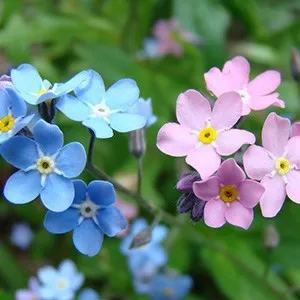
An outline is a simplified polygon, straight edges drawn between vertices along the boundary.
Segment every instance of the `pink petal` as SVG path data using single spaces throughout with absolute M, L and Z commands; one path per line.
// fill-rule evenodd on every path
M 188 90 L 185 92 L 180 94 L 177 101 L 176 110 L 177 119 L 181 125 L 183 125 L 187 127 L 198 131 L 202 128 L 206 126 L 206 122 L 211 116 L 211 108 L 209 103 L 207 99 L 202 96 L 198 91 L 194 90 Z
M 211 200 L 211 199 L 216 197 L 219 195 L 220 183 L 220 182 L 217 176 L 213 176 L 205 181 L 198 181 L 193 184 L 193 190 L 195 194 L 198 198 L 202 200 L 207 201 Z
M 251 180 L 244 180 L 238 187 L 238 194 L 240 199 L 240 203 L 245 207 L 248 208 L 252 208 L 258 204 L 262 196 L 265 191 L 265 188 L 259 183 L 255 181 Z
M 190 165 L 197 170 L 203 180 L 205 180 L 210 176 L 214 174 L 220 166 L 221 160 L 220 156 L 217 154 L 215 150 L 211 145 L 207 144 L 208 145 L 202 145 L 197 149 L 192 149 L 189 153 L 186 159 L 186 162 Z
M 242 117 L 243 116 L 244 116 L 248 115 L 251 111 L 251 110 L 248 105 L 248 104 L 243 103 Z
M 279 95 L 278 93 L 273 93 L 269 95 L 260 96 L 262 95 L 250 95 L 249 106 L 252 110 L 256 110 L 256 111 L 265 109 L 272 105 L 282 107 L 280 108 L 284 108 L 285 106 L 284 102 L 282 100 L 278 99 Z
M 277 157 L 282 156 L 285 150 L 285 147 L 289 138 L 290 132 L 290 119 L 280 117 L 276 113 L 272 112 L 267 117 L 263 126 L 262 133 L 262 143 L 264 148 L 269 151 Z
M 134 205 L 126 201 L 122 200 L 118 197 L 117 196 L 116 201 L 114 204 L 117 208 L 119 208 L 126 219 L 132 219 L 136 217 L 138 212 L 137 207 Z
M 280 84 L 281 80 L 281 76 L 279 72 L 273 70 L 269 70 L 269 71 L 264 72 L 259 75 L 250 82 L 248 86 L 248 92 L 252 95 L 266 95 L 271 93 L 277 89 L 277 88 Z
M 276 174 L 273 178 L 268 175 L 264 177 L 261 183 L 265 188 L 265 192 L 262 197 L 260 201 L 261 210 L 264 217 L 273 217 L 277 215 L 277 214 L 280 210 L 284 202 L 286 195 L 285 183 L 284 182 L 281 176 L 280 176 Z
M 300 170 L 297 170 L 293 169 L 295 170 L 290 170 L 290 171 L 287 175 L 288 183 L 286 187 L 286 191 L 289 198 L 294 202 L 300 204 Z
M 290 163 L 294 164 L 298 167 L 296 168 L 300 168 L 300 136 L 296 136 L 288 140 L 288 142 L 286 146 L 287 155 L 286 156 Z
M 231 155 L 241 148 L 244 144 L 251 144 L 255 143 L 255 135 L 252 133 L 248 131 L 239 129 L 231 129 L 226 131 L 219 133 L 215 142 L 216 146 L 216 149 L 219 154 L 223 156 L 227 156 Z
M 261 147 L 260 146 L 252 145 L 246 151 L 243 156 L 243 162 L 244 168 L 246 173 L 250 178 L 258 180 L 262 180 L 265 175 L 269 174 L 274 170 L 275 164 L 273 159 L 269 156 L 268 151 Z
M 245 174 L 242 169 L 238 166 L 236 162 L 233 158 L 229 158 L 223 162 L 217 172 L 217 176 L 219 177 L 221 183 L 225 185 L 239 185 L 246 178 Z
M 242 114 L 243 107 L 243 103 L 239 94 L 235 92 L 229 92 L 221 95 L 217 100 L 213 108 L 211 124 L 213 128 L 220 129 L 230 129 L 240 118 Z
M 157 138 L 157 147 L 165 154 L 177 157 L 186 156 L 189 152 L 198 143 L 198 139 L 195 134 L 191 134 L 190 129 L 176 123 L 167 123 L 159 130 Z
M 212 199 L 211 200 L 207 202 L 204 208 L 204 220 L 205 224 L 213 228 L 217 228 L 223 226 L 226 222 L 225 216 L 226 206 L 224 202 L 220 200 Z
M 237 201 L 235 201 L 230 204 L 230 207 L 227 208 L 225 212 L 225 217 L 227 221 L 227 222 L 235 226 L 241 227 L 245 229 L 249 228 L 253 220 L 253 211 L 251 208 L 247 208 L 245 207 Z
M 292 127 L 292 132 L 291 137 L 298 136 L 300 136 L 300 122 L 295 122 Z

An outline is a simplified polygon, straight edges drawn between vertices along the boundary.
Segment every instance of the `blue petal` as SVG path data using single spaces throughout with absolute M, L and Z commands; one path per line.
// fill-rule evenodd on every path
M 81 224 L 74 229 L 73 234 L 73 240 L 74 244 L 78 251 L 85 255 L 92 256 L 94 256 L 99 253 L 100 250 L 102 246 L 103 240 L 103 234 L 100 230 L 96 225 L 93 220 L 89 219 L 85 219 Z
M 42 201 L 46 208 L 54 212 L 61 212 L 69 208 L 73 201 L 75 192 L 74 191 L 74 187 L 71 180 L 64 177 L 60 175 L 54 174 L 56 173 L 52 173 L 47 176 L 45 186 L 41 192 L 40 196 Z
M 73 96 L 69 95 L 65 95 L 61 97 L 56 105 L 57 108 L 69 118 L 72 120 L 77 121 L 82 121 L 86 119 L 92 112 L 91 108 L 87 106 L 84 102 Z
M 48 155 L 50 156 L 55 154 L 63 145 L 63 134 L 59 127 L 55 125 L 52 125 L 48 123 L 43 120 L 39 120 L 36 124 L 33 129 L 33 135 L 35 140 L 38 144 L 40 148 L 44 155 Z
M 50 285 L 51 287 L 51 284 L 56 283 L 57 277 L 57 271 L 54 267 L 50 266 L 45 266 L 41 268 L 40 268 L 37 273 L 38 278 L 40 282 L 46 285 Z
M 30 98 L 25 98 L 25 99 L 29 104 L 33 104 L 35 105 L 39 104 L 48 100 L 54 99 L 58 97 L 52 90 L 50 90 L 44 93 L 39 96 L 37 95 L 35 99 L 34 98 L 28 99 Z
M 97 292 L 92 289 L 88 288 L 85 288 L 85 289 L 81 291 L 78 297 L 78 300 L 100 300 L 100 296 L 97 293 Z
M 145 117 L 141 115 L 130 114 L 126 113 L 117 113 L 110 115 L 109 118 L 111 122 L 110 124 L 113 129 L 119 132 L 123 133 L 128 132 L 139 129 L 144 127 L 147 121 Z
M 26 114 L 27 109 L 26 104 L 24 101 L 15 90 L 11 88 L 6 88 L 7 92 L 10 98 L 11 104 L 11 108 L 12 114 L 15 118 L 21 116 L 25 116 Z
M 155 243 L 161 243 L 166 237 L 168 233 L 168 228 L 166 226 L 162 225 L 158 225 L 154 227 L 152 233 L 152 242 Z
M 134 103 L 138 101 L 139 95 L 139 89 L 137 86 L 136 82 L 131 79 L 121 79 L 111 86 L 107 91 L 105 97 L 107 106 L 111 109 L 117 109 L 123 111 L 125 111 L 129 109 Z
M 8 115 L 8 109 L 10 108 L 11 104 L 9 96 L 5 89 L 0 88 L 0 120 L 4 117 Z
M 1 153 L 4 159 L 11 164 L 17 168 L 24 170 L 31 166 L 35 165 L 38 159 L 37 144 L 32 140 L 26 137 L 22 136 L 17 136 L 12 138 L 8 141 L 3 144 L 1 148 Z
M 82 122 L 83 125 L 88 127 L 88 128 L 92 129 L 94 133 L 97 138 L 110 138 L 113 136 L 113 132 L 109 125 L 101 118 L 90 118 L 92 119 L 87 119 Z
M 81 100 L 85 102 L 87 102 L 94 105 L 100 103 L 105 93 L 105 87 L 103 81 L 103 80 L 99 74 L 93 70 L 89 70 L 89 75 L 87 79 L 88 80 L 83 81 L 74 91 L 75 95 Z
M 179 276 L 179 277 L 175 279 L 174 285 L 174 289 L 175 289 L 177 294 L 182 297 L 184 297 L 190 290 L 192 288 L 193 282 L 192 278 L 189 276 Z
M 39 195 L 42 188 L 41 185 L 41 179 L 40 174 L 36 171 L 25 172 L 23 171 L 19 171 L 10 176 L 10 177 L 7 181 L 4 190 L 4 195 L 7 199 L 9 201 L 15 204 L 24 204 L 29 202 L 35 199 Z
M 73 290 L 77 290 L 82 286 L 84 279 L 83 274 L 78 272 L 76 266 L 71 260 L 67 259 L 60 264 L 58 269 L 60 274 L 68 280 L 70 284 L 69 288 Z
M 78 221 L 80 216 L 80 213 L 78 209 L 74 208 L 70 208 L 65 211 L 58 213 L 57 213 L 50 211 L 47 212 L 44 221 L 44 227 L 50 232 L 54 234 L 60 234 L 68 232 L 72 230 L 78 225 Z
M 64 176 L 68 178 L 71 178 L 76 177 L 81 174 L 81 173 L 84 169 L 86 164 L 86 153 L 84 148 L 81 143 L 76 142 L 72 142 L 63 147 L 60 152 L 56 160 L 56 166 L 59 171 L 63 172 Z
M 124 217 L 121 212 L 118 208 L 113 206 L 111 206 L 98 210 L 98 216 L 97 214 L 98 223 L 100 228 L 104 233 L 110 237 L 112 237 L 116 235 L 126 228 L 127 223 Z
M 11 131 L 11 136 L 13 136 L 19 132 L 19 131 L 25 127 L 33 120 L 34 116 L 33 114 L 31 115 L 30 115 L 26 117 L 19 120 L 15 125 Z M 1 135 L 0 138 L 1 139 Z M 0 142 L 1 144 L 1 141 Z
M 75 189 L 75 195 L 73 203 L 75 204 L 79 204 L 86 200 L 87 186 L 82 180 L 74 180 L 72 181 Z
M 154 264 L 158 266 L 159 267 L 163 266 L 167 263 L 168 259 L 168 254 L 165 249 L 161 246 L 155 245 L 156 246 L 149 247 L 149 251 L 147 251 L 147 255 L 152 262 Z
M 96 204 L 100 206 L 108 206 L 114 203 L 116 199 L 115 191 L 113 186 L 110 182 L 97 180 L 96 181 L 92 181 L 88 186 L 88 190 L 87 190 L 91 200 L 92 201 Z

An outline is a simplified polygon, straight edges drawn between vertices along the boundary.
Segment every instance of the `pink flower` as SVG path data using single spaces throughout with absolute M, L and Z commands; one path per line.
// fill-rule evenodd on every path
M 199 181 L 194 183 L 193 190 L 197 197 L 207 202 L 204 209 L 204 222 L 209 226 L 215 228 L 221 227 L 227 222 L 233 225 L 247 229 L 248 229 L 252 222 L 253 218 L 253 207 L 257 205 L 265 190 L 261 184 L 255 181 L 246 179 L 245 174 L 241 168 L 236 163 L 234 159 L 230 158 L 223 162 L 218 170 L 217 175 L 212 177 L 205 181 Z
M 225 92 L 234 91 L 239 93 L 243 102 L 243 111 L 242 115 L 248 115 L 251 110 L 262 110 L 272 105 L 278 106 L 282 108 L 285 108 L 285 103 L 278 98 L 280 94 L 274 93 L 281 81 L 281 77 L 279 72 L 272 70 L 267 71 L 259 75 L 251 81 L 249 83 L 249 78 L 250 66 L 247 60 L 243 57 L 238 56 L 227 62 L 225 64 L 222 71 L 215 67 L 211 69 L 204 75 L 207 87 L 208 90 L 218 97 Z
M 291 137 L 298 136 L 300 136 L 300 122 L 295 122 L 292 127 L 292 130 Z
M 157 142 L 157 147 L 166 154 L 177 157 L 181 157 L 186 156 L 186 162 L 198 171 L 202 179 L 206 179 L 214 173 L 219 168 L 221 161 L 220 155 L 225 156 L 231 155 L 239 149 L 243 144 L 253 144 L 255 141 L 255 136 L 251 133 L 245 130 L 235 129 L 231 129 L 234 124 L 240 119 L 242 112 L 242 104 L 239 93 L 234 92 L 226 93 L 220 96 L 217 100 L 212 111 L 209 102 L 200 93 L 195 90 L 189 90 L 179 95 L 177 102 L 176 113 L 179 124 L 175 123 L 168 123 L 163 126 L 158 133 Z
M 262 131 L 262 147 L 254 145 L 248 148 L 243 157 L 243 161 L 246 173 L 251 179 L 261 180 L 261 184 L 265 187 L 266 191 L 259 203 L 264 217 L 273 217 L 280 211 L 287 194 L 290 199 L 296 203 L 300 203 L 300 141 L 300 137 L 296 136 L 289 139 L 290 133 L 290 123 L 289 119 L 280 117 L 275 113 L 270 113 L 265 122 Z

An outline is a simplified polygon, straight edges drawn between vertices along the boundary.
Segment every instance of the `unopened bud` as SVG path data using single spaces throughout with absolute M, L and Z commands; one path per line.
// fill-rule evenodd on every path
M 204 208 L 207 202 L 199 199 L 197 197 L 197 200 L 196 200 L 192 210 L 191 211 L 191 219 L 195 222 L 197 222 L 203 219 L 204 212 Z
M 269 250 L 271 250 L 275 248 L 279 245 L 280 240 L 280 236 L 274 225 L 271 224 L 266 227 L 264 233 L 264 247 Z
M 297 50 L 292 48 L 290 58 L 290 63 L 291 73 L 293 77 L 296 82 L 300 83 L 300 52 Z
M 177 203 L 177 209 L 180 214 L 186 213 L 192 210 L 196 199 L 198 198 L 191 192 L 192 193 L 184 193 L 179 199 Z
M 142 157 L 146 150 L 145 134 L 145 130 L 142 128 L 143 129 L 135 130 L 129 133 L 129 149 L 131 153 L 134 157 L 138 158 Z
M 149 243 L 151 242 L 152 238 L 152 231 L 151 227 L 147 227 L 145 228 L 135 235 L 129 247 L 129 249 L 136 249 L 148 244 Z
M 179 181 L 177 183 L 176 188 L 180 191 L 187 192 L 191 192 L 193 189 L 193 184 L 196 180 L 197 181 L 201 180 L 199 173 L 195 172 L 189 172 L 191 173 L 187 173 L 180 177 Z

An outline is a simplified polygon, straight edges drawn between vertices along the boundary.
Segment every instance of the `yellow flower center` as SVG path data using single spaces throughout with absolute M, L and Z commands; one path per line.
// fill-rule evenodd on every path
M 235 186 L 229 185 L 225 185 L 227 186 L 224 186 L 220 189 L 219 194 L 221 200 L 226 203 L 230 203 L 236 200 L 237 200 L 238 196 L 237 188 Z
M 39 159 L 36 165 L 38 171 L 42 174 L 49 174 L 49 173 L 53 172 L 55 165 L 53 159 L 50 157 L 49 157 L 46 156 Z
M 5 133 L 9 131 L 13 128 L 15 123 L 15 119 L 11 116 L 5 116 L 4 118 L 0 119 L 0 133 Z
M 275 162 L 275 168 L 278 174 L 282 176 L 286 175 L 289 172 L 290 168 L 290 164 L 288 160 L 286 158 L 280 157 L 281 158 L 277 158 Z
M 44 88 L 40 89 L 36 94 L 39 96 L 40 96 L 48 91 Z
M 62 280 L 59 280 L 57 283 L 57 287 L 62 289 L 66 287 L 67 285 L 66 281 Z
M 173 290 L 170 288 L 166 287 L 165 289 L 164 287 L 163 294 L 166 296 L 171 296 L 173 294 Z
M 198 137 L 199 141 L 203 143 L 204 144 L 209 144 L 215 141 L 217 137 L 217 132 L 214 128 L 210 127 L 206 127 L 199 132 Z

